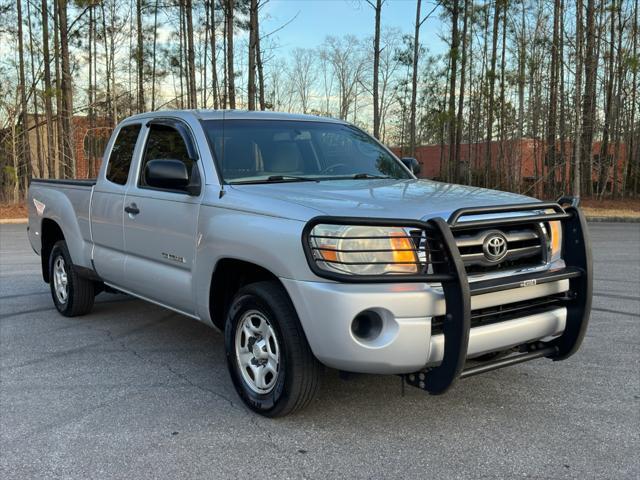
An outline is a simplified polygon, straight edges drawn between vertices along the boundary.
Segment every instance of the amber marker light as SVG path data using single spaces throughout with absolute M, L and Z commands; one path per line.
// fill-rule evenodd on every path
M 418 260 L 416 255 L 415 248 L 410 238 L 406 235 L 400 232 L 391 232 L 390 239 L 390 243 L 393 250 L 393 261 L 396 263 L 395 268 L 403 271 L 407 273 L 416 273 Z

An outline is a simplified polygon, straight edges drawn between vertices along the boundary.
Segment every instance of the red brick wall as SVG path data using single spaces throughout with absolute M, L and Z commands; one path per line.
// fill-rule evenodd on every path
M 551 175 L 544 164 L 545 152 L 545 146 L 544 142 L 531 139 L 508 141 L 502 145 L 498 142 L 491 142 L 491 168 L 504 179 L 512 175 L 518 178 L 533 182 L 545 175 Z M 426 178 L 444 178 L 443 170 L 448 164 L 449 149 L 448 145 L 423 145 L 416 148 L 416 158 L 422 166 L 421 177 Z M 466 173 L 469 163 L 474 171 L 483 171 L 486 146 L 486 142 L 477 144 L 462 144 L 460 157 L 464 165 L 463 169 Z M 618 159 L 615 163 L 617 170 L 617 178 L 620 183 L 624 169 L 626 165 L 626 144 L 619 145 Z M 572 142 L 566 142 L 565 147 L 565 157 L 571 160 L 573 153 Z M 593 157 L 600 155 L 601 143 L 595 142 L 592 149 Z M 570 184 L 570 165 L 568 161 L 565 165 L 565 179 Z M 614 173 L 614 167 L 609 167 L 607 174 L 609 182 L 613 181 Z M 564 174 L 560 167 L 555 173 L 557 181 L 561 181 Z M 595 167 L 591 178 L 595 183 L 599 177 L 600 173 Z M 616 146 L 612 144 L 608 148 L 609 155 L 616 155 Z M 392 151 L 401 157 L 401 149 L 397 147 L 391 147 Z M 504 164 L 498 165 L 500 158 L 504 158 Z M 558 156 L 560 153 L 560 145 L 558 144 Z M 502 147 L 504 155 L 499 155 Z M 571 185 L 566 185 L 568 192 Z
M 74 116 L 73 121 L 74 145 L 75 149 L 76 165 L 76 178 L 92 178 L 96 177 L 102 161 L 103 149 L 100 145 L 101 143 L 106 144 L 113 130 L 113 128 L 108 120 L 99 118 L 95 120 L 95 127 L 91 131 L 88 117 Z M 85 149 L 85 142 L 91 133 L 93 133 L 93 137 L 98 145 L 93 160 L 93 171 L 89 172 L 90 161 L 89 156 L 90 152 Z

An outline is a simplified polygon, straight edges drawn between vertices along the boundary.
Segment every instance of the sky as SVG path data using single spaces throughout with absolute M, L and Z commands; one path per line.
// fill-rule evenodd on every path
M 311 48 L 319 46 L 327 35 L 340 36 L 352 34 L 360 38 L 373 35 L 374 25 L 374 9 L 364 0 L 270 0 L 261 11 L 261 36 L 275 30 L 294 18 L 291 22 L 275 34 L 281 49 L 287 52 L 296 47 Z M 382 8 L 381 27 L 397 27 L 404 33 L 413 35 L 416 9 L 416 0 L 387 0 Z M 445 47 L 438 37 L 442 24 L 436 12 L 421 27 L 420 35 L 421 43 L 428 47 L 431 53 L 441 53 Z M 422 0 L 422 18 L 431 11 L 435 4 L 433 0 Z

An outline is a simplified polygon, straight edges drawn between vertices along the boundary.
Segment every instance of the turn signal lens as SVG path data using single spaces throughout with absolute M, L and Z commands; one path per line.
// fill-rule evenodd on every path
M 404 271 L 407 273 L 417 273 L 417 258 L 415 248 L 407 235 L 401 232 L 391 232 L 390 237 L 391 248 L 393 249 L 393 261 L 397 264 L 395 269 Z
M 323 260 L 331 262 L 337 262 L 338 260 L 337 253 L 333 247 L 329 245 L 324 244 L 320 244 L 319 248 L 320 248 L 319 252 Z
M 551 250 L 550 254 L 552 262 L 560 258 L 561 254 L 562 238 L 562 229 L 561 222 L 557 221 L 552 221 L 554 222 L 549 222 L 549 226 L 551 239 Z

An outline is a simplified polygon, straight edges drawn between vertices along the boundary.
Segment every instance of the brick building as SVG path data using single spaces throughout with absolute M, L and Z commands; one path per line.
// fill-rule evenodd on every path
M 113 129 L 111 122 L 107 118 L 101 117 L 95 118 L 92 126 L 89 117 L 76 115 L 72 118 L 73 142 L 76 164 L 76 170 L 75 177 L 80 178 L 91 178 L 96 176 L 101 164 L 103 152 Z M 38 118 L 34 115 L 29 115 L 29 127 L 30 149 L 34 159 L 38 150 L 38 141 L 40 145 L 40 150 L 46 159 L 49 155 L 47 148 L 47 128 L 43 114 Z M 53 147 L 57 150 L 58 139 L 57 134 L 57 123 L 54 118 L 53 127 Z M 34 161 L 34 177 L 44 176 L 45 172 L 40 172 Z M 59 159 L 56 159 L 55 171 L 60 173 Z M 57 176 L 50 172 L 49 177 Z
M 566 142 L 563 149 L 566 162 L 560 162 L 561 154 L 560 144 L 557 145 L 557 159 L 558 167 L 554 170 L 545 164 L 545 142 L 541 140 L 523 139 L 503 142 L 490 142 L 490 160 L 492 177 L 504 187 L 513 184 L 513 179 L 519 179 L 521 184 L 531 187 L 533 192 L 540 193 L 545 180 L 554 175 L 557 184 L 566 191 L 571 191 L 571 163 L 573 159 L 573 143 Z M 603 179 L 610 191 L 615 178 L 620 186 L 622 185 L 623 173 L 626 166 L 627 153 L 625 144 L 609 144 L 607 158 L 600 162 L 601 142 L 595 142 L 592 148 L 593 169 L 592 178 L 594 184 Z M 416 157 L 422 168 L 420 176 L 424 178 L 441 179 L 446 177 L 446 170 L 448 166 L 449 146 L 431 145 L 423 145 L 416 148 Z M 460 156 L 462 165 L 460 171 L 466 175 L 472 175 L 474 179 L 485 172 L 486 142 L 471 144 L 461 144 Z M 403 156 L 402 148 L 395 147 L 391 148 L 398 156 Z M 617 156 L 616 162 L 611 160 Z

